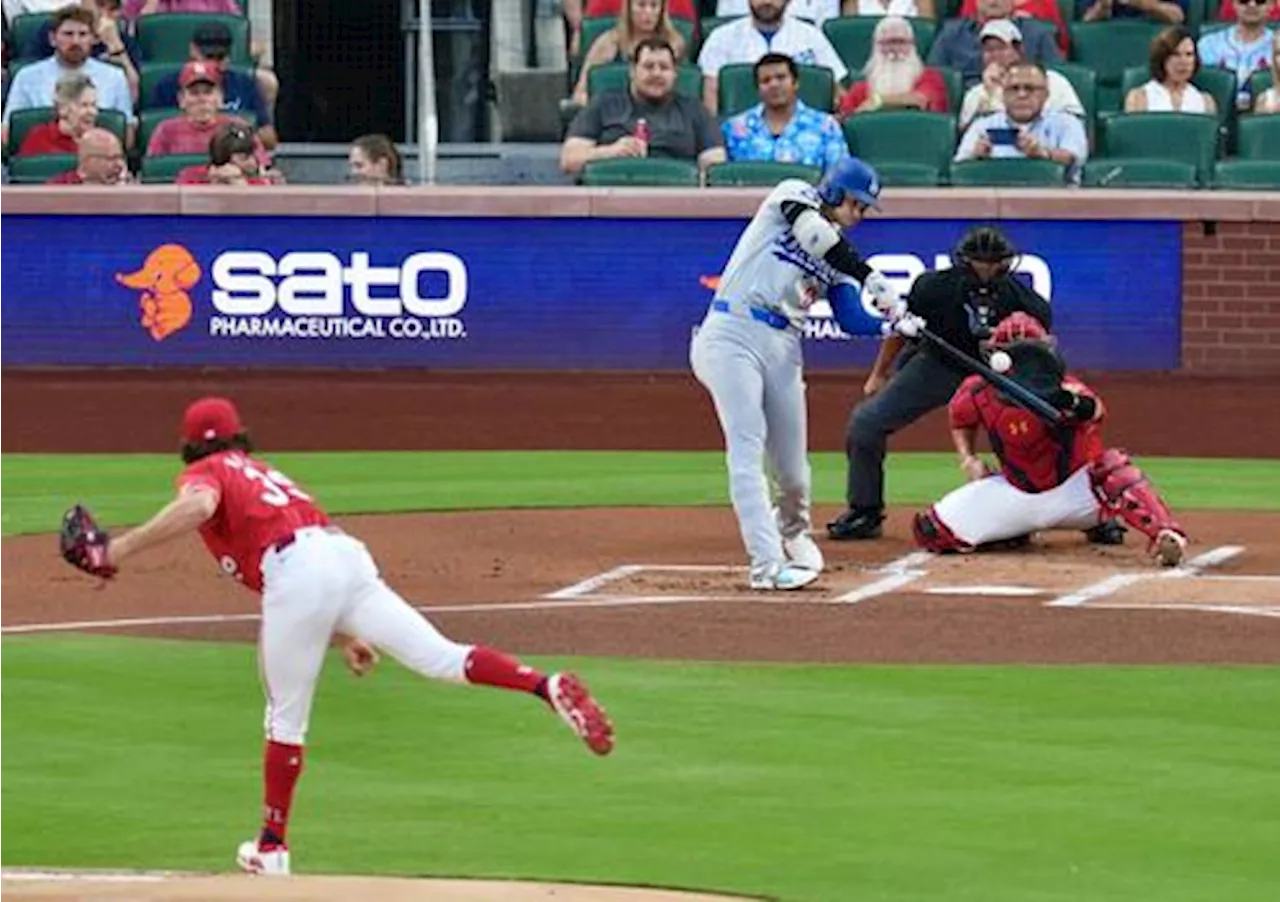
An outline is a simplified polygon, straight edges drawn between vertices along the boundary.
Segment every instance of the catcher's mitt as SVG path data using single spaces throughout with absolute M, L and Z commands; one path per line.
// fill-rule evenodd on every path
M 74 567 L 88 574 L 105 579 L 113 578 L 118 569 L 108 561 L 109 535 L 97 525 L 92 514 L 83 506 L 77 505 L 64 513 L 60 533 L 60 546 L 62 558 Z

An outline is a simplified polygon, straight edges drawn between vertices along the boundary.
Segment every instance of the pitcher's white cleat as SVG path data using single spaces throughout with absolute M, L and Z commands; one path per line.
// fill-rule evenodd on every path
M 1183 561 L 1187 545 L 1187 539 L 1177 532 L 1171 529 L 1164 529 L 1159 532 L 1154 540 L 1152 554 L 1159 565 L 1165 567 L 1172 567 L 1179 566 Z
M 279 846 L 267 851 L 260 850 L 257 839 L 242 842 L 238 848 L 236 859 L 238 865 L 244 872 L 266 876 L 290 876 L 290 856 L 287 846 Z
M 792 563 L 799 567 L 812 571 L 816 574 L 821 573 L 825 567 L 824 557 L 818 545 L 808 533 L 804 532 L 790 538 L 784 538 L 782 543 L 784 552 Z
M 792 563 L 782 565 L 776 564 L 752 572 L 750 579 L 750 588 L 754 590 L 779 590 L 784 591 L 797 590 L 814 582 L 819 576 L 818 572 Z

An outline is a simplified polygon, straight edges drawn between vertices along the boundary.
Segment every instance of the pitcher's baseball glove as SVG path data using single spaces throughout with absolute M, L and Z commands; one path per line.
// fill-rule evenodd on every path
M 117 574 L 117 568 L 108 561 L 109 536 L 106 531 L 101 529 L 88 509 L 79 504 L 64 513 L 60 533 L 60 546 L 62 558 L 74 567 L 88 574 L 108 580 Z

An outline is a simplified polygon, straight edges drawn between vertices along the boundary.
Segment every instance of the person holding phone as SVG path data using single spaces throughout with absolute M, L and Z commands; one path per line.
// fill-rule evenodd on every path
M 1088 138 L 1082 122 L 1070 113 L 1045 109 L 1048 93 L 1048 82 L 1045 70 L 1037 63 L 1024 60 L 1015 63 L 1008 68 L 1003 89 L 1004 109 L 974 120 L 963 135 L 954 161 L 1013 158 L 1047 159 L 1066 165 L 1068 182 L 1078 183 L 1082 167 L 1088 156 Z

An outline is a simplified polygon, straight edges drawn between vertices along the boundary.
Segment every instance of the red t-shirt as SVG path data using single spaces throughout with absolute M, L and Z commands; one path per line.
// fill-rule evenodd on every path
M 926 68 L 913 86 L 913 90 L 923 95 L 926 99 L 925 111 L 941 112 L 946 113 L 949 109 L 949 99 L 946 84 L 940 72 L 932 68 Z M 838 115 L 843 118 L 853 114 L 857 107 L 867 100 L 870 92 L 869 84 L 864 80 L 852 85 L 839 102 Z
M 208 164 L 204 165 L 195 165 L 186 167 L 179 171 L 175 179 L 175 184 L 210 184 L 208 176 Z M 264 177 L 251 177 L 246 180 L 248 185 L 272 185 L 272 180 Z
M 213 121 L 202 125 L 194 122 L 184 115 L 162 121 L 152 133 L 145 151 L 147 156 L 159 156 L 183 154 L 208 154 L 210 141 L 218 127 L 227 122 L 245 123 L 237 117 L 220 113 Z M 270 157 L 255 134 L 254 141 L 254 152 L 261 166 L 269 165 Z
M 1234 22 L 1238 20 L 1238 16 L 1234 0 L 1224 0 L 1218 11 L 1218 20 Z M 1270 20 L 1280 21 L 1280 4 L 1277 4 L 1272 7 L 1269 17 Z
M 78 150 L 76 139 L 60 130 L 56 120 L 32 128 L 26 135 L 18 151 L 17 156 L 31 156 L 57 154 L 76 154 Z
M 213 454 L 189 465 L 177 479 L 180 490 L 197 485 L 216 491 L 219 500 L 216 512 L 199 528 L 200 536 L 222 570 L 255 591 L 262 591 L 261 557 L 273 544 L 303 527 L 328 525 L 328 517 L 309 496 L 267 463 L 238 451 L 226 451 Z
M 72 170 L 56 175 L 47 180 L 45 184 L 85 184 L 77 169 Z
M 1055 488 L 1083 466 L 1099 458 L 1103 452 L 1101 425 L 1104 414 L 1099 397 L 1086 384 L 1069 375 L 1063 382 L 1064 388 L 1093 399 L 1099 404 L 1099 415 L 1092 420 L 1073 424 L 1064 443 L 1034 414 L 1000 398 L 997 389 L 975 374 L 964 381 L 949 403 L 949 416 L 952 429 L 982 428 L 986 430 L 993 451 L 1000 460 L 1002 473 L 1011 484 L 1026 492 L 1037 493 Z
M 616 17 L 622 15 L 622 6 L 623 0 L 587 0 L 583 15 L 587 18 L 605 17 L 609 16 Z M 696 22 L 698 18 L 694 8 L 694 0 L 668 0 L 667 11 L 670 17 Z
M 1069 49 L 1069 33 L 1056 0 L 1015 0 L 1013 12 L 1011 18 L 1015 19 L 1027 17 L 1050 21 L 1054 26 L 1059 46 L 1065 56 Z M 959 15 L 962 17 L 977 20 L 976 0 L 963 0 Z

